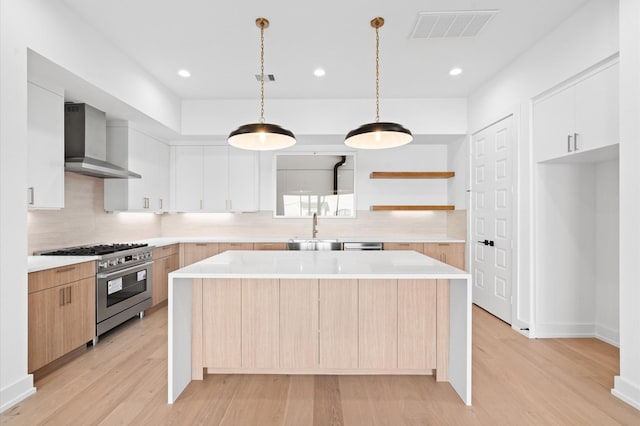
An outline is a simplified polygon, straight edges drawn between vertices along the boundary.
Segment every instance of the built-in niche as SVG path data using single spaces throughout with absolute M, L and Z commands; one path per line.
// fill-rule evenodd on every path
M 276 186 L 275 195 L 276 199 L 274 216 L 279 217 L 304 217 L 311 216 L 315 213 L 322 217 L 355 217 L 355 182 L 354 178 L 355 164 L 355 157 L 353 153 L 322 154 L 308 153 L 275 155 Z

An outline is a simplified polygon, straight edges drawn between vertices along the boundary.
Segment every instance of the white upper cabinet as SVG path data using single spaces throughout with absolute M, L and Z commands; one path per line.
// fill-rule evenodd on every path
M 617 62 L 601 68 L 586 76 L 575 80 L 559 90 L 534 102 L 533 111 L 533 133 L 534 157 L 537 162 L 569 156 L 619 143 L 618 114 L 619 104 L 618 67 Z
M 28 82 L 28 126 L 27 163 L 27 201 L 29 209 L 59 209 L 64 208 L 64 97 L 30 82 Z
M 173 146 L 173 160 L 174 198 L 175 202 L 173 210 L 181 212 L 243 212 L 259 210 L 259 154 L 225 146 Z
M 202 210 L 209 211 L 219 212 L 228 210 L 229 191 L 229 187 L 228 183 L 229 179 L 228 152 L 229 148 L 222 146 L 206 146 L 202 148 L 203 174 L 203 203 Z
M 229 147 L 229 160 L 228 164 L 229 172 L 229 198 L 227 210 L 235 212 L 259 211 L 259 154 L 254 152 Z
M 616 64 L 597 73 L 576 86 L 576 132 L 575 149 L 585 151 L 619 143 L 619 68 Z
M 104 195 L 105 211 L 132 211 L 165 212 L 169 210 L 169 146 L 158 140 L 127 125 L 107 125 L 107 159 L 115 164 L 143 176 L 139 179 L 105 179 L 105 191 Z

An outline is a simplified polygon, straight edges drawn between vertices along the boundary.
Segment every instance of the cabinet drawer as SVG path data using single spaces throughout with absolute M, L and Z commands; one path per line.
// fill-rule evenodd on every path
M 256 250 L 286 250 L 286 243 L 278 242 L 276 243 L 254 243 L 253 245 L 253 249 Z
M 220 243 L 219 247 L 220 249 L 220 253 L 231 250 L 253 250 L 253 243 Z
M 28 274 L 28 288 L 29 293 L 40 291 L 60 285 L 73 282 L 85 278 L 93 278 L 96 273 L 94 261 L 82 263 L 55 268 L 34 272 Z
M 389 243 L 384 243 L 384 250 L 410 250 L 415 251 L 421 253 L 423 252 L 423 243 L 409 243 L 391 242 Z
M 157 247 L 153 249 L 153 258 L 154 260 L 172 255 L 178 254 L 179 250 L 179 245 L 177 244 L 174 244 L 170 245 L 160 247 Z

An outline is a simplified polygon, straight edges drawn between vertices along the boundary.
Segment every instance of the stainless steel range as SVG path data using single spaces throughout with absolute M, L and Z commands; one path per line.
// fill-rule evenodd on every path
M 96 344 L 99 336 L 137 315 L 142 319 L 145 310 L 152 306 L 152 248 L 145 244 L 109 244 L 107 245 L 82 246 L 42 252 L 38 254 L 43 255 L 92 256 L 100 256 L 96 263 L 96 337 L 92 343 Z

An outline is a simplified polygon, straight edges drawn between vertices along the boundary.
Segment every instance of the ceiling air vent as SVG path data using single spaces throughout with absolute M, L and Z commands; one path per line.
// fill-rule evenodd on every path
M 275 76 L 272 74 L 265 74 L 264 79 L 265 82 L 274 82 L 275 80 Z M 255 78 L 259 83 L 261 79 L 261 75 L 259 74 L 255 74 Z
M 419 12 L 417 22 L 411 36 L 412 39 L 456 38 L 464 38 L 475 37 L 499 11 L 497 10 L 480 10 L 476 11 L 459 11 L 437 12 Z

